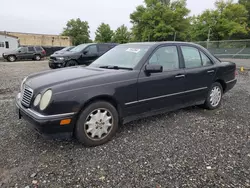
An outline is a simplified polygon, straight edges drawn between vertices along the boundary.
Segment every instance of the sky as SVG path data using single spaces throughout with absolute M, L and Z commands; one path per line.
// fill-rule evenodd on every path
M 91 38 L 94 39 L 96 28 L 103 22 L 109 24 L 113 30 L 123 24 L 129 27 L 131 27 L 129 16 L 135 9 L 139 5 L 143 4 L 143 0 L 70 0 L 43 0 L 39 1 L 31 0 L 1 0 L 0 5 L 1 9 L 0 14 L 0 31 L 23 32 L 45 34 L 60 34 L 68 21 L 73 18 L 79 18 L 84 21 L 88 21 L 89 23 L 91 34 Z M 187 0 L 187 6 L 191 11 L 191 15 L 195 15 L 199 14 L 206 9 L 214 8 L 214 4 L 215 0 Z

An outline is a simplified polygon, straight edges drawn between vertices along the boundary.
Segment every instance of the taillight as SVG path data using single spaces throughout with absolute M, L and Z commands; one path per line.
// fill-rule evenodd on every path
M 44 54 L 45 56 L 46 53 L 44 49 L 42 52 L 42 54 Z
M 238 71 L 236 69 L 235 72 L 235 78 L 238 74 Z

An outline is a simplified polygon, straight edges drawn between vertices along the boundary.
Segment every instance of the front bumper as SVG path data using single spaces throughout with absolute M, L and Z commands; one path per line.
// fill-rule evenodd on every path
M 60 68 L 64 67 L 66 63 L 66 61 L 62 60 L 64 61 L 60 60 L 61 61 L 57 60 L 51 59 L 49 61 L 49 66 L 51 69 Z
M 74 127 L 75 123 L 75 113 L 60 114 L 54 115 L 50 115 L 46 116 L 36 112 L 29 108 L 27 108 L 23 107 L 20 101 L 19 95 L 18 95 L 15 100 L 16 106 L 16 112 L 20 120 L 22 118 L 29 122 L 29 124 L 28 124 L 31 129 L 36 131 L 41 134 L 47 136 L 65 137 L 66 136 L 67 138 L 72 136 L 73 134 Z M 66 125 L 60 125 L 61 120 L 65 120 L 63 119 L 71 119 L 71 120 L 70 124 Z

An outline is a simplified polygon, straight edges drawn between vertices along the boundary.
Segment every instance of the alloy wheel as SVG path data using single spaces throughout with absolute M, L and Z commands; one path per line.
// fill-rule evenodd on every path
M 108 136 L 112 129 L 113 125 L 113 116 L 109 110 L 103 108 L 101 109 L 97 109 L 91 112 L 88 116 L 85 122 L 84 127 L 85 134 L 87 135 L 89 139 L 94 140 L 101 140 Z
M 210 95 L 210 102 L 213 107 L 214 107 L 218 106 L 221 100 L 222 95 L 222 91 L 221 91 L 220 87 L 216 86 L 212 88 Z

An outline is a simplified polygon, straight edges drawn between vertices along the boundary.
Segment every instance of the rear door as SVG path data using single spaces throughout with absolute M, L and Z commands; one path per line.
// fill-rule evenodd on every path
M 33 59 L 36 52 L 35 51 L 34 47 L 28 47 L 28 50 L 25 56 L 26 59 Z
M 27 47 L 23 47 L 18 50 L 16 55 L 18 59 L 25 59 L 27 55 L 28 49 Z
M 186 79 L 185 80 L 185 88 L 186 92 L 185 103 L 187 103 L 187 105 L 192 105 L 192 104 L 201 102 L 206 98 L 208 90 L 208 88 L 212 85 L 216 71 L 216 68 L 211 60 L 206 54 L 196 47 L 190 46 L 181 45 L 180 48 L 182 53 L 182 57 L 184 62 Z

